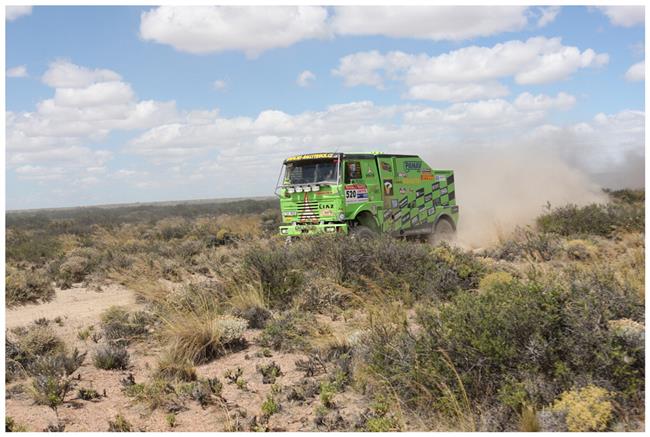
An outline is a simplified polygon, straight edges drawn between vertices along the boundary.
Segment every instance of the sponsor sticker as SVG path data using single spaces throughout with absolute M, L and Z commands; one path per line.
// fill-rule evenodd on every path
M 451 210 L 453 214 L 454 213 L 457 213 L 459 211 L 459 207 L 457 206 L 452 206 Z
M 447 178 L 443 175 L 436 175 L 435 178 L 436 181 L 445 181 L 446 179 Z
M 401 173 L 398 173 L 398 175 L 400 178 L 404 178 L 408 176 L 407 175 L 406 173 L 399 172 Z
M 368 201 L 368 196 L 367 187 L 362 184 L 352 184 L 345 186 L 345 196 L 346 204 L 353 203 L 360 203 Z
M 424 188 L 419 188 L 421 189 L 416 190 L 415 195 L 416 193 L 416 200 L 424 195 Z
M 440 190 L 440 194 L 441 196 L 445 194 L 447 194 L 448 190 L 446 187 L 445 188 L 441 188 Z
M 385 210 L 383 214 L 383 218 L 386 220 L 387 218 L 391 216 L 391 210 L 389 209 L 387 210 Z
M 394 214 L 393 218 L 396 222 L 401 216 L 401 211 L 396 211 L 398 212 Z
M 420 170 L 422 165 L 422 161 L 404 161 L 404 169 L 407 171 L 418 171 Z
M 415 225 L 419 223 L 419 218 L 420 217 L 416 216 L 411 220 L 412 225 Z
M 295 216 L 296 214 L 296 212 L 294 211 L 285 211 L 287 212 L 283 212 L 283 216 Z
M 387 196 L 392 196 L 393 194 L 393 184 L 392 179 L 388 179 L 384 180 L 384 194 Z
M 394 208 L 398 208 L 398 200 L 396 199 L 391 199 L 391 207 Z
M 424 202 L 427 203 L 431 201 L 432 199 L 432 193 L 429 193 L 424 196 Z
M 402 223 L 405 223 L 409 221 L 410 219 L 410 212 L 407 212 L 407 213 L 403 215 L 401 219 Z
M 403 208 L 408 205 L 408 197 L 405 197 L 401 199 L 399 203 L 399 208 Z
M 402 187 L 399 190 L 400 194 L 405 194 L 407 192 L 406 188 Z
M 425 205 L 423 204 L 419 206 L 418 209 L 419 211 L 423 211 L 425 209 Z
M 381 169 L 386 172 L 392 172 L 392 167 L 389 163 L 383 162 L 381 162 Z
M 330 209 L 322 209 L 320 212 L 321 216 L 328 217 L 330 217 L 334 215 L 332 210 Z
M 421 175 L 420 179 L 423 180 L 429 181 L 430 180 L 434 180 L 434 176 L 433 175 L 429 173 L 424 173 L 424 171 Z
M 306 154 L 287 158 L 285 162 L 290 162 L 295 161 L 311 159 L 322 159 L 335 158 L 337 154 L 331 153 L 317 153 L 315 154 Z
M 438 190 L 440 186 L 439 182 L 435 182 L 437 183 L 432 184 L 432 191 L 434 191 Z
M 434 214 L 435 212 L 435 206 L 433 206 L 427 210 L 427 215 L 430 216 Z

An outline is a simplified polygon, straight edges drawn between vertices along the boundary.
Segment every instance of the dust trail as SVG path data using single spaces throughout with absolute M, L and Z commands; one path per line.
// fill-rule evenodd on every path
M 557 206 L 569 203 L 582 204 L 606 201 L 606 196 L 598 184 L 594 183 L 588 175 L 576 167 L 569 164 L 556 153 L 547 150 L 519 145 L 477 150 L 473 149 L 458 150 L 452 154 L 446 153 L 422 157 L 435 168 L 450 168 L 455 170 L 456 197 L 460 208 L 460 220 L 458 230 L 458 244 L 469 249 L 484 247 L 509 234 L 518 225 L 532 224 L 537 216 L 543 212 L 546 203 Z

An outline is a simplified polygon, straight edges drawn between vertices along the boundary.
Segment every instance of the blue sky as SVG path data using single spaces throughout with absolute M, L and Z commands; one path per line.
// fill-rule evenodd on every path
M 644 7 L 604 9 L 581 7 L 429 8 L 425 10 L 342 8 L 161 8 L 149 7 L 39 7 L 6 13 L 7 209 L 144 201 L 270 195 L 283 158 L 292 154 L 322 150 L 384 150 L 437 155 L 453 164 L 477 147 L 497 150 L 513 143 L 551 151 L 580 172 L 604 184 L 639 185 L 628 166 L 644 156 Z

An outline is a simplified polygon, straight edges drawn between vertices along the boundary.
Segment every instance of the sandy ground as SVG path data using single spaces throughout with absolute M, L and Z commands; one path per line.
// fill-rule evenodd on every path
M 307 382 L 319 384 L 314 378 L 309 378 L 294 365 L 297 360 L 307 358 L 304 354 L 272 352 L 272 356 L 266 357 L 261 353 L 263 348 L 256 343 L 260 330 L 248 330 L 245 335 L 248 347 L 196 368 L 199 377 L 218 377 L 224 386 L 222 394 L 223 400 L 203 408 L 196 401 L 188 400 L 184 410 L 176 413 L 177 425 L 170 429 L 165 417 L 168 413 L 162 408 L 150 412 L 144 405 L 135 403 L 123 393 L 121 381 L 131 373 L 137 382 L 147 382 L 155 368 L 161 347 L 153 340 L 128 346 L 132 364 L 127 371 L 108 371 L 95 368 L 91 360 L 97 344 L 90 339 L 80 340 L 77 334 L 79 330 L 92 325 L 98 331 L 100 314 L 111 305 L 120 305 L 135 309 L 139 307 L 132 292 L 118 285 L 109 285 L 101 293 L 78 286 L 65 290 L 57 290 L 55 299 L 46 304 L 22 306 L 6 311 L 6 328 L 25 326 L 43 316 L 51 320 L 59 315 L 63 320 L 62 325 L 50 324 L 67 345 L 89 353 L 78 372 L 79 378 L 76 389 L 66 397 L 66 401 L 59 409 L 59 416 L 67 431 L 108 431 L 108 422 L 120 413 L 131 423 L 133 431 L 200 431 L 249 430 L 251 422 L 255 416 L 259 422 L 262 402 L 271 394 L 272 385 L 263 383 L 257 367 L 274 361 L 281 367 L 282 375 L 276 379 L 276 387 L 282 390 L 276 396 L 282 409 L 268 420 L 269 430 L 282 431 L 318 431 L 314 421 L 316 408 L 321 404 L 317 395 L 302 401 L 290 401 L 286 396 L 291 386 Z M 7 385 L 6 414 L 31 431 L 40 431 L 56 421 L 55 413 L 46 406 L 35 405 L 29 393 L 30 380 L 19 380 Z M 347 420 L 347 430 L 353 425 L 367 405 L 362 396 L 349 389 L 337 395 L 337 409 L 332 412 Z M 243 377 L 247 382 L 245 391 L 226 381 L 224 371 L 239 367 L 243 370 Z M 104 396 L 94 401 L 84 401 L 77 398 L 77 390 L 82 387 L 94 389 Z

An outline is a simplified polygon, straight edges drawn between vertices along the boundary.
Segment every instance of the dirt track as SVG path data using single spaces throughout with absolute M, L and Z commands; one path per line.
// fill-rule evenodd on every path
M 30 304 L 6 310 L 6 320 L 5 327 L 9 329 L 18 326 L 24 326 L 37 319 L 44 317 L 50 319 L 60 316 L 71 325 L 78 327 L 96 323 L 101 313 L 111 306 L 116 305 L 127 306 L 132 309 L 137 306 L 133 292 L 119 285 L 111 285 L 103 288 L 101 292 L 78 286 L 65 290 L 57 289 L 55 298 L 51 301 L 40 305 Z

